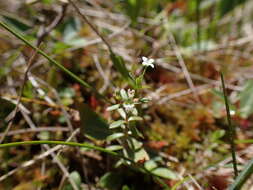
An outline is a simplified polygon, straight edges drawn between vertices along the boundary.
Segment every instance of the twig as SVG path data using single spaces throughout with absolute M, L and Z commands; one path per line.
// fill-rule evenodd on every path
M 203 190 L 203 189 L 193 176 L 190 174 L 188 174 L 189 178 L 192 180 L 193 184 L 195 184 L 199 190 Z
M 60 131 L 65 132 L 69 132 L 70 130 L 68 128 L 64 127 L 37 127 L 39 128 L 22 129 L 10 131 L 6 134 L 6 136 L 10 136 L 22 134 L 24 133 L 39 132 L 47 131 L 52 132 L 56 132 Z M 3 136 L 4 134 L 5 133 L 0 133 L 0 136 Z
M 192 93 L 192 90 L 191 89 L 188 89 L 184 90 L 177 92 L 173 94 L 171 94 L 162 98 L 156 103 L 161 104 L 162 104 L 172 99 L 177 98 L 181 96 L 187 95 Z M 197 94 L 203 91 L 205 91 L 211 87 L 209 86 L 213 86 L 209 84 L 205 84 L 197 87 L 196 86 L 196 90 L 195 88 Z
M 191 73 L 189 72 L 190 75 L 193 79 L 207 83 L 217 86 L 221 86 L 222 85 L 220 81 L 212 79 L 207 78 L 200 75 Z M 158 59 L 157 61 L 156 59 L 156 64 L 162 67 L 167 70 L 174 72 L 177 74 L 181 74 L 182 72 L 182 70 L 177 67 L 163 62 Z M 236 91 L 241 91 L 244 89 L 241 87 L 236 85 L 230 84 L 225 85 L 230 89 Z
M 169 36 L 169 40 L 171 41 L 172 45 L 173 48 L 177 58 L 180 66 L 185 77 L 187 82 L 193 93 L 196 100 L 196 101 L 200 103 L 200 100 L 195 87 L 188 70 L 185 64 L 184 60 L 176 43 L 174 36 L 171 33 Z

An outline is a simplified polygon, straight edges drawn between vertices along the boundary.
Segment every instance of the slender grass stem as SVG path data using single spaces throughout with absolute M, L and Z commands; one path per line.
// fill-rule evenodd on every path
M 63 145 L 77 147 L 81 147 L 85 148 L 92 149 L 107 153 L 113 156 L 122 157 L 122 156 L 115 152 L 107 150 L 107 149 L 96 146 L 86 143 L 69 142 L 61 141 L 23 141 L 19 142 L 15 142 L 0 144 L 0 148 L 17 147 L 15 146 L 26 145 L 33 145 L 44 144 L 59 145 Z M 126 159 L 128 158 L 123 158 Z
M 102 152 L 103 152 L 115 157 L 121 158 L 132 163 L 134 165 L 132 166 L 137 166 L 140 170 L 141 171 L 152 176 L 158 181 L 161 183 L 161 179 L 155 174 L 148 170 L 143 166 L 141 165 L 137 165 L 137 163 L 133 160 L 126 157 L 115 152 L 108 150 L 104 148 L 92 145 L 88 143 L 67 142 L 64 141 L 23 141 L 19 142 L 16 142 L 0 144 L 0 149 L 2 148 L 6 148 L 19 146 L 24 145 L 38 145 L 42 144 L 55 145 L 63 145 L 75 147 L 79 147 L 96 150 Z
M 43 51 L 37 47 L 35 46 L 30 42 L 23 36 L 18 32 L 13 29 L 5 23 L 1 21 L 0 22 L 0 26 L 7 30 L 8 31 L 16 37 L 22 41 L 27 45 L 29 46 L 36 51 L 41 55 L 44 57 L 51 63 L 57 67 L 68 75 L 75 80 L 85 87 L 88 88 L 94 92 L 97 96 L 98 97 L 107 101 L 109 101 L 103 95 L 99 93 L 96 89 L 76 75 L 62 65 L 52 58 L 47 54 Z
M 227 114 L 227 118 L 229 129 L 229 137 L 231 148 L 232 159 L 233 163 L 234 173 L 235 179 L 238 175 L 237 163 L 236 159 L 235 144 L 234 140 L 235 136 L 235 128 L 232 124 L 230 112 L 229 104 L 226 91 L 225 85 L 224 78 L 222 73 L 220 73 L 221 77 L 223 92 L 224 98 L 226 109 Z

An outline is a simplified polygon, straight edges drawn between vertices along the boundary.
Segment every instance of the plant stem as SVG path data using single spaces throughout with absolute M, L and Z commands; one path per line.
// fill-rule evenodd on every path
M 115 152 L 96 146 L 86 143 L 69 142 L 61 141 L 22 141 L 20 142 L 16 142 L 0 144 L 0 148 L 17 147 L 15 146 L 26 145 L 34 145 L 43 144 L 60 145 L 64 145 L 76 147 L 82 147 L 90 149 L 92 149 L 107 153 L 113 156 L 122 157 L 122 156 Z
M 38 145 L 42 144 L 57 145 L 63 145 L 75 147 L 81 147 L 95 150 L 106 153 L 113 156 L 120 158 L 121 158 L 130 162 L 133 163 L 134 166 L 138 166 L 137 165 L 134 160 L 128 158 L 115 152 L 107 150 L 107 149 L 92 145 L 88 143 L 67 142 L 63 141 L 22 141 L 20 142 L 16 142 L 0 144 L 0 149 L 2 148 L 17 147 L 15 146 L 26 145 Z M 154 177 L 159 178 L 159 176 L 158 176 L 145 168 L 144 166 L 138 165 L 140 170 L 141 171 Z
M 236 159 L 235 146 L 234 140 L 235 136 L 235 127 L 232 125 L 230 111 L 229 104 L 226 91 L 225 85 L 224 78 L 222 73 L 220 73 L 222 84 L 224 99 L 226 108 L 227 118 L 229 129 L 229 138 L 231 147 L 231 151 L 233 163 L 234 173 L 234 175 L 235 179 L 238 175 L 237 163 Z

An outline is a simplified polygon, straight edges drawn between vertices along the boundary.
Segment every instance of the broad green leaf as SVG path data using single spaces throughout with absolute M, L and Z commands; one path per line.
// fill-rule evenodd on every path
M 123 120 L 119 120 L 117 121 L 116 121 L 110 124 L 109 128 L 112 129 L 117 128 L 124 124 L 126 122 Z
M 93 138 L 100 140 L 105 140 L 107 137 L 108 136 L 112 134 L 110 128 L 109 130 L 109 126 L 106 121 L 102 118 L 96 113 L 86 104 L 79 104 L 79 105 L 78 109 L 80 113 L 81 123 L 82 124 L 81 129 L 84 135 L 87 135 Z
M 120 138 L 124 136 L 124 133 L 115 133 L 107 137 L 107 140 L 110 141 Z
M 120 189 L 121 186 L 123 181 L 123 176 L 120 175 L 116 173 L 109 172 L 107 173 L 100 178 L 99 183 L 98 183 L 100 187 L 105 188 L 109 190 L 116 190 Z
M 166 168 L 158 167 L 160 168 L 156 168 L 152 170 L 152 173 L 163 178 L 169 179 L 173 179 L 173 180 L 177 179 L 177 177 L 176 173 L 175 173 L 172 171 Z
M 120 106 L 120 104 L 116 104 L 114 105 L 113 105 L 107 108 L 106 110 L 108 111 L 112 111 L 118 109 Z
M 240 113 L 243 118 L 247 118 L 249 116 L 253 113 L 253 80 L 248 80 L 245 85 L 242 92 L 239 94 L 240 104 Z

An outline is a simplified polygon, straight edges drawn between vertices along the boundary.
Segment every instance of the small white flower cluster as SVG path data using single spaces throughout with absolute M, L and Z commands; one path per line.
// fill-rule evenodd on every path
M 146 67 L 150 67 L 154 68 L 154 64 L 155 60 L 151 58 L 150 59 L 146 57 L 143 56 L 142 59 L 142 65 Z

